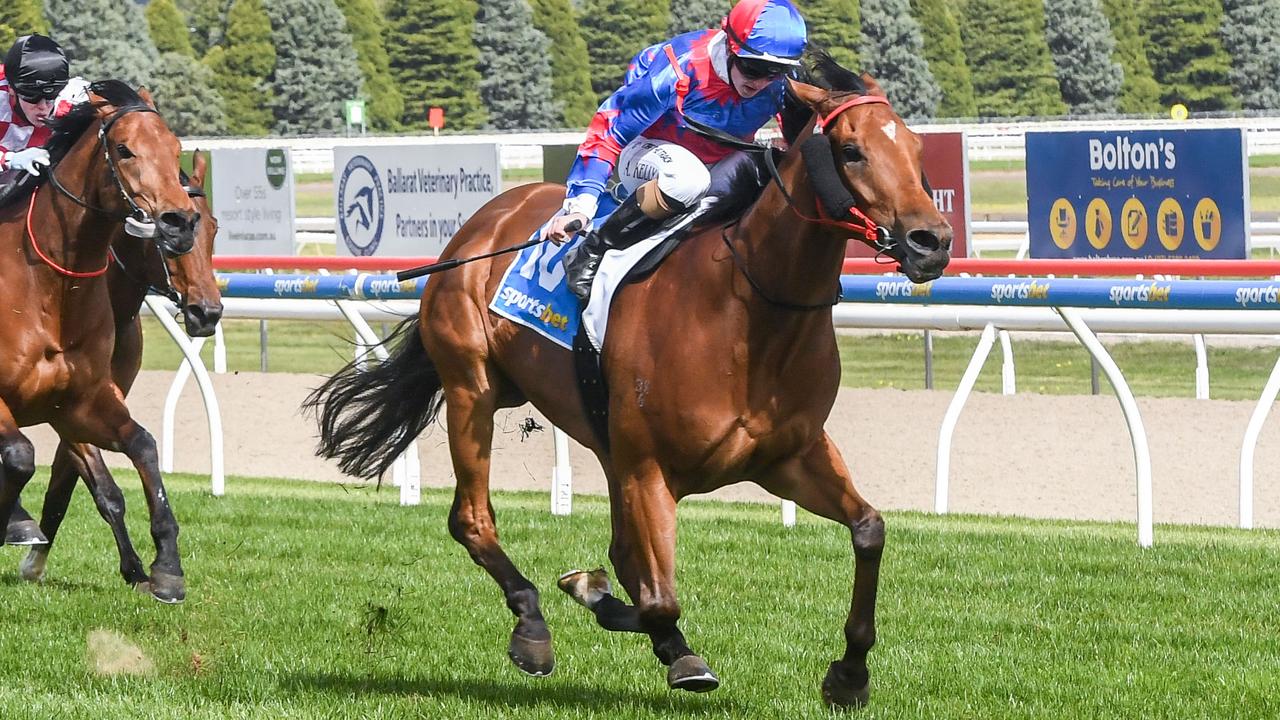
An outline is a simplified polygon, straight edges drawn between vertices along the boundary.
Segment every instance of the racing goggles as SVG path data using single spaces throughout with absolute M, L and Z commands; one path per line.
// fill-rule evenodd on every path
M 782 76 L 789 70 L 790 66 L 759 59 L 740 57 L 736 57 L 736 64 L 741 74 L 748 80 L 771 80 Z

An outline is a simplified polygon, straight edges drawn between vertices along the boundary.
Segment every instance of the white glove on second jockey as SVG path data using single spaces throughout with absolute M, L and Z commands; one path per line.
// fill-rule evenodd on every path
M 28 148 L 14 152 L 6 152 L 0 157 L 5 169 L 14 169 L 24 171 L 34 176 L 39 176 L 41 167 L 48 167 L 50 163 L 50 158 L 46 149 L 38 147 L 36 148 Z

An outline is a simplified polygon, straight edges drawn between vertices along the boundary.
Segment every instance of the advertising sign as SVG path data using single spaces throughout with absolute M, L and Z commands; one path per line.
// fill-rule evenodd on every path
M 466 220 L 502 188 L 498 146 L 494 144 L 445 145 L 340 147 L 334 148 L 334 183 L 336 196 L 337 254 L 349 256 L 438 256 Z
M 964 132 L 947 132 L 943 133 L 920 133 L 924 146 L 923 171 L 936 206 L 953 228 L 952 257 L 967 257 L 969 253 L 970 221 L 970 203 L 966 137 Z M 846 257 L 873 257 L 876 253 L 859 240 L 849 240 L 846 252 Z
M 210 154 L 208 197 L 219 226 L 215 241 L 216 253 L 231 255 L 291 255 L 294 251 L 295 195 L 288 148 L 244 148 L 240 149 L 213 149 Z
M 1074 257 L 1243 259 L 1249 257 L 1249 193 L 1245 132 L 1241 129 L 1199 129 L 1195 130 L 1135 130 L 1079 132 L 1028 132 L 1026 136 L 1026 167 L 1031 255 L 1036 258 L 1069 258 Z

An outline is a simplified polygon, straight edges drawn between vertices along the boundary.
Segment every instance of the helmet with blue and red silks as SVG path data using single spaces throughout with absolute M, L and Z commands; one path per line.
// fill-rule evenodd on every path
M 780 65 L 797 66 L 806 47 L 807 35 L 805 23 L 796 7 L 788 0 L 739 0 L 723 21 L 722 28 L 727 35 L 730 51 L 738 58 Z

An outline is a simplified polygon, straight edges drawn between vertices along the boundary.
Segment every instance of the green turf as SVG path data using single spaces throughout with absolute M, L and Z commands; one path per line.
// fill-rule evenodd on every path
M 840 336 L 843 365 L 842 384 L 851 387 L 925 388 L 923 338 L 919 332 L 878 335 Z M 344 322 L 268 321 L 268 370 L 276 372 L 332 373 L 353 356 L 353 333 Z M 1194 349 L 1189 343 L 1167 342 L 1108 342 L 1111 352 L 1137 395 L 1194 397 Z M 1091 391 L 1089 354 L 1076 342 L 1031 340 L 1015 333 L 1012 337 L 1019 391 L 1053 394 L 1086 394 Z M 1220 399 L 1256 399 L 1280 351 L 1273 347 L 1217 347 L 1209 345 L 1211 396 Z M 936 335 L 934 339 L 935 389 L 954 390 L 977 344 L 977 333 Z M 225 320 L 229 371 L 258 371 L 260 367 L 259 321 Z M 145 369 L 173 370 L 181 358 L 178 350 L 153 320 L 146 320 Z M 990 356 L 977 384 L 979 390 L 1000 392 L 1001 353 L 998 345 Z M 202 350 L 207 366 L 212 367 L 212 341 Z M 1102 392 L 1110 392 L 1104 376 L 1101 380 Z M 374 329 L 382 335 L 384 326 L 377 324 Z
M 802 512 L 796 528 L 780 527 L 776 507 L 687 501 L 682 507 L 677 559 L 683 631 L 725 682 L 711 695 L 672 694 L 643 637 L 607 633 L 553 586 L 562 570 L 605 563 L 609 520 L 603 499 L 578 497 L 571 518 L 550 517 L 545 494 L 501 494 L 494 499 L 505 548 L 542 591 L 542 605 L 556 642 L 558 668 L 549 679 L 520 676 L 504 656 L 512 620 L 496 587 L 445 532 L 448 493 L 426 492 L 422 507 L 399 508 L 392 490 L 231 478 L 226 498 L 213 499 L 199 479 L 172 475 L 168 483 L 179 520 L 189 599 L 181 606 L 163 606 L 126 588 L 117 577 L 111 537 L 82 492 L 75 498 L 42 586 L 16 580 L 17 547 L 2 551 L 10 569 L 1 573 L 0 706 L 13 718 L 637 718 L 830 718 L 818 700 L 818 685 L 829 661 L 840 655 L 852 571 L 848 532 Z M 1276 672 L 1277 532 L 1157 527 L 1155 549 L 1137 549 L 1132 526 L 888 513 L 876 646 L 871 656 L 873 702 L 858 718 L 1178 718 L 1275 718 L 1280 711 L 1280 673 Z M 139 647 L 154 667 L 142 676 L 100 677 L 89 670 L 86 638 L 95 630 L 115 631 Z M 124 477 L 134 538 L 146 539 L 145 512 L 133 478 Z

